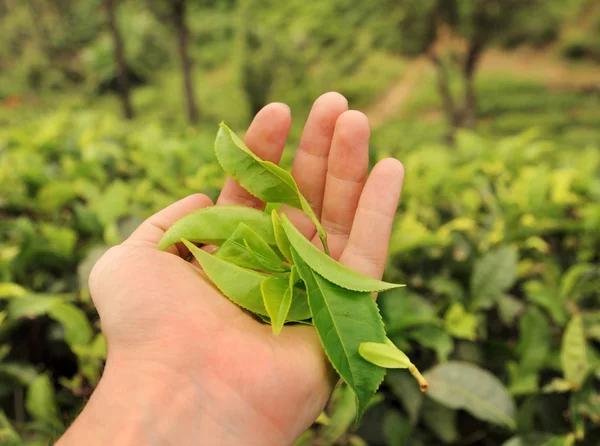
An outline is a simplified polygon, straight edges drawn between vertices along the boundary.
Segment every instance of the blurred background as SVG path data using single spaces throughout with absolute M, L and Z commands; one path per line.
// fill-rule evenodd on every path
M 283 164 L 288 166 L 312 101 L 325 91 L 336 90 L 348 97 L 351 107 L 366 111 L 372 126 L 372 162 L 392 155 L 405 162 L 407 177 L 391 245 L 386 279 L 406 283 L 408 287 L 381 295 L 379 302 L 389 334 L 427 376 L 432 390 L 423 396 L 407 371 L 390 371 L 361 424 L 356 424 L 353 395 L 341 386 L 316 424 L 298 441 L 298 445 L 466 445 L 543 446 L 600 445 L 600 4 L 595 0 L 319 0 L 253 0 L 0 0 L 0 444 L 50 445 L 76 416 L 99 380 L 107 348 L 86 286 L 90 268 L 108 247 L 121 242 L 144 217 L 182 197 L 200 190 L 215 197 L 225 178 L 214 157 L 212 145 L 220 120 L 242 134 L 254 114 L 269 101 L 287 102 L 295 120 Z

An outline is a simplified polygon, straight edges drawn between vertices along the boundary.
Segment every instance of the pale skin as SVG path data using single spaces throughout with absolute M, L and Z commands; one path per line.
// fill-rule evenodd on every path
M 223 297 L 201 274 L 196 265 L 184 261 L 188 253 L 183 246 L 173 246 L 165 253 L 156 248 L 165 230 L 181 217 L 199 208 L 214 205 L 206 195 L 194 194 L 173 204 L 149 218 L 122 244 L 111 249 L 98 262 L 90 276 L 90 288 L 108 344 L 108 358 L 101 381 L 83 411 L 57 444 L 61 446 L 76 445 L 184 445 L 201 444 L 224 445 L 289 445 L 313 423 L 325 406 L 337 379 L 330 367 L 314 328 L 306 325 L 286 325 L 278 337 L 273 336 L 270 326 L 262 324 Z M 367 177 L 370 128 L 367 117 L 358 111 L 348 110 L 347 100 L 338 93 L 326 93 L 316 100 L 308 118 L 293 165 L 292 174 L 326 229 L 332 256 L 360 273 L 380 280 L 387 258 L 392 224 L 400 196 L 404 173 L 402 164 L 393 158 L 380 161 Z M 244 138 L 247 145 L 261 158 L 278 162 L 284 147 L 291 121 L 290 109 L 282 103 L 272 103 L 263 108 L 255 117 Z M 265 204 L 250 195 L 229 177 L 215 205 L 240 205 L 262 208 Z M 282 210 L 306 236 L 320 245 L 314 227 L 301 211 L 283 206 Z

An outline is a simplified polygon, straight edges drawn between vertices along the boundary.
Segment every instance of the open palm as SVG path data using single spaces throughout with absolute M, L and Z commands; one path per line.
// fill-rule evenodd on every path
M 196 424 L 203 434 L 218 426 L 225 431 L 220 444 L 226 444 L 225 438 L 245 438 L 240 444 L 290 444 L 313 422 L 325 405 L 336 380 L 313 327 L 304 325 L 287 325 L 278 337 L 273 336 L 270 327 L 261 323 L 222 296 L 203 276 L 196 266 L 184 260 L 189 254 L 182 245 L 173 246 L 166 252 L 157 251 L 156 247 L 165 230 L 181 217 L 201 207 L 214 205 L 207 196 L 196 194 L 183 199 L 149 218 L 121 245 L 111 249 L 97 264 L 90 279 L 91 293 L 98 310 L 109 347 L 106 375 L 118 369 L 120 375 L 130 377 L 151 401 L 153 394 L 165 405 L 164 409 L 188 417 L 198 416 Z M 377 163 L 367 181 L 369 128 L 368 119 L 360 112 L 347 110 L 347 100 L 337 93 L 328 93 L 318 98 L 311 111 L 291 170 L 295 180 L 327 231 L 332 256 L 362 274 L 379 279 L 383 273 L 391 229 L 403 179 L 403 167 L 397 160 L 387 159 Z M 291 121 L 289 107 L 275 103 L 267 106 L 255 117 L 245 137 L 247 146 L 263 159 L 278 162 L 284 147 Z M 265 205 L 242 188 L 229 177 L 216 204 L 239 205 L 261 208 Z M 299 210 L 284 206 L 280 208 L 306 236 L 319 244 L 315 229 L 308 217 Z M 171 422 L 154 423 L 155 434 L 176 444 L 194 444 L 181 431 L 173 432 Z

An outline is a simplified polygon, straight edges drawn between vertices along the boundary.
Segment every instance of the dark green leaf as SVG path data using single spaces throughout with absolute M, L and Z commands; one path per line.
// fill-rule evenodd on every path
M 516 279 L 518 256 L 517 250 L 513 247 L 506 246 L 495 251 L 488 252 L 475 262 L 470 284 L 471 300 L 470 309 L 473 311 L 480 308 L 490 308 L 498 297 L 503 293 L 512 287 Z
M 358 351 L 361 342 L 385 342 L 385 331 L 376 304 L 369 293 L 354 292 L 340 287 L 324 279 L 313 271 L 309 267 L 293 249 L 292 255 L 300 276 L 306 285 L 312 318 L 326 353 L 334 368 L 353 390 L 358 398 L 358 416 L 361 416 L 385 375 L 385 369 L 374 365 L 363 359 Z
M 430 385 L 427 395 L 443 405 L 453 409 L 464 409 L 476 418 L 496 424 L 504 425 L 512 429 L 516 428 L 515 411 L 515 403 L 500 380 L 489 372 L 473 364 L 456 361 L 452 361 L 435 367 L 424 374 Z

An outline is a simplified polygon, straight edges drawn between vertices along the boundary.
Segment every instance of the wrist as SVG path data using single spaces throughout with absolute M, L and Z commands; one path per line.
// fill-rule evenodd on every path
M 292 443 L 294 439 L 286 438 L 235 394 L 216 379 L 209 376 L 190 377 L 183 373 L 153 362 L 117 359 L 109 356 L 103 376 L 84 410 L 59 442 L 59 446 L 82 444 L 82 439 L 89 445 L 111 444 L 128 445 L 154 444 L 158 445 L 215 444 L 276 445 Z

